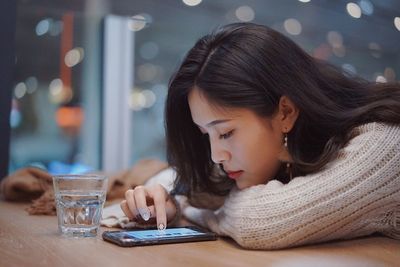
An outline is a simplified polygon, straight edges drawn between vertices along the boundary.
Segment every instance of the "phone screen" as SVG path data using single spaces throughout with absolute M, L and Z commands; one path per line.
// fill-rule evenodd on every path
M 110 242 L 117 244 L 121 246 L 134 246 L 143 245 L 162 244 L 171 243 L 188 242 L 199 241 L 216 240 L 216 234 L 214 233 L 208 232 L 196 227 L 191 226 L 187 227 L 168 228 L 165 230 L 143 230 L 121 231 L 103 232 L 103 239 Z
M 143 240 L 149 239 L 168 238 L 172 238 L 184 236 L 202 235 L 203 233 L 187 228 L 169 228 L 171 229 L 161 230 L 163 231 L 157 230 L 148 230 L 136 231 L 126 232 L 125 235 L 140 239 L 145 239 Z

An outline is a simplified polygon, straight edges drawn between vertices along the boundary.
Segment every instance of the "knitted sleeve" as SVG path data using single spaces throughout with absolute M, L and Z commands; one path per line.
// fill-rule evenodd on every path
M 199 209 L 186 205 L 182 210 L 183 214 L 190 220 L 209 228 L 219 234 L 229 236 L 244 248 L 257 249 L 278 249 L 331 240 L 352 238 L 378 232 L 400 239 L 400 127 L 376 123 L 370 123 L 357 128 L 358 133 L 341 152 L 339 157 L 317 173 L 293 179 L 290 183 L 284 185 L 276 180 L 272 180 L 265 184 L 255 186 L 242 190 L 234 189 L 227 198 L 223 206 L 215 211 L 204 209 Z

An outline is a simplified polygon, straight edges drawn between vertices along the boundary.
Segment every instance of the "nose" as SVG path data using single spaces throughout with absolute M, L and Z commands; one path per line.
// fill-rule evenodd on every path
M 230 160 L 231 156 L 230 152 L 225 148 L 217 141 L 211 141 L 210 139 L 211 153 L 211 158 L 214 163 L 219 164 L 227 161 Z

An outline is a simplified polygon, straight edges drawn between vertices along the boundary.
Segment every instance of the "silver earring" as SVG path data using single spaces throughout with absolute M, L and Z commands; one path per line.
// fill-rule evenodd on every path
M 286 171 L 290 178 L 291 181 L 292 179 L 292 171 L 291 164 L 292 163 L 288 162 L 286 164 Z M 289 134 L 285 133 L 284 140 L 284 146 L 287 150 L 288 146 L 288 135 Z
M 288 145 L 288 137 L 287 133 L 285 133 L 284 141 L 284 145 L 287 149 Z

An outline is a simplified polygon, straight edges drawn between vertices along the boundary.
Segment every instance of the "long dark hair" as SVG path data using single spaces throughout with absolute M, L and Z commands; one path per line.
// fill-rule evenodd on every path
M 178 70 L 170 81 L 165 113 L 168 163 L 178 172 L 174 192 L 189 195 L 194 191 L 203 191 L 223 195 L 227 193 L 233 184 L 217 169 L 211 159 L 210 144 L 207 137 L 203 136 L 192 120 L 188 102 L 188 94 L 195 86 L 213 103 L 228 107 L 238 107 L 250 109 L 260 116 L 269 117 L 276 111 L 280 97 L 284 95 L 290 98 L 299 109 L 299 116 L 293 128 L 288 135 L 288 150 L 293 160 L 294 175 L 302 175 L 315 172 L 337 156 L 339 151 L 351 138 L 350 133 L 354 127 L 371 122 L 400 123 L 400 87 L 398 83 L 384 83 L 380 84 L 347 74 L 338 68 L 326 62 L 318 60 L 310 56 L 291 40 L 278 32 L 265 26 L 248 23 L 235 23 L 223 27 L 199 40 L 186 56 Z M 277 178 L 287 183 L 287 176 L 279 172 Z

